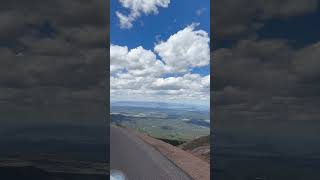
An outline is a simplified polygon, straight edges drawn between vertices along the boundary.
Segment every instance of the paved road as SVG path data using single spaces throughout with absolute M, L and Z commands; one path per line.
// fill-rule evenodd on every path
M 127 175 L 129 180 L 192 180 L 188 176 L 177 167 L 170 161 L 160 153 L 127 130 L 114 126 L 110 126 L 110 140 L 111 138 L 110 147 L 110 163 L 111 169 L 115 169 L 123 171 Z

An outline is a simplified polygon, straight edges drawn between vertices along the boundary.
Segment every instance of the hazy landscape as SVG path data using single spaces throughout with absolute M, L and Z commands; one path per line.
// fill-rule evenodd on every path
M 112 123 L 127 127 L 132 128 L 137 130 L 148 134 L 156 138 L 163 139 L 180 141 L 183 142 L 192 140 L 199 137 L 209 135 L 210 131 L 210 120 L 209 110 L 205 106 L 185 105 L 169 103 L 143 102 L 114 102 L 111 106 L 111 119 Z
M 21 123 L 17 126 L 12 119 L 10 123 L 2 123 L 2 127 L 0 131 L 0 142 L 2 145 L 0 149 L 0 173 L 2 178 L 15 180 L 23 178 L 32 179 L 50 180 L 53 179 L 57 180 L 72 179 L 102 179 L 107 177 L 108 167 L 108 159 L 109 149 L 106 140 L 106 127 L 103 123 L 95 120 L 91 121 L 82 121 L 80 117 L 78 123 L 60 119 L 60 121 L 50 122 L 29 121 L 25 124 Z
M 214 143 L 213 165 L 212 166 L 215 177 L 220 180 L 227 180 L 231 179 L 236 180 L 266 180 L 299 179 L 303 180 L 306 176 L 310 180 L 315 180 L 319 179 L 319 175 L 318 171 L 320 167 L 320 154 L 314 150 L 319 149 L 319 145 L 313 143 L 314 140 L 310 139 L 300 140 L 289 140 L 285 138 L 274 138 L 257 136 L 253 136 L 249 134 L 220 133 L 220 132 L 215 134 Z M 309 148 L 304 147 L 313 147 L 313 149 Z

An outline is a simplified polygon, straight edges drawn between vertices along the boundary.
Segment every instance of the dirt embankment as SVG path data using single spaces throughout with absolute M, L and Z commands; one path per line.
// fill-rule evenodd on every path
M 210 163 L 210 136 L 205 136 L 198 138 L 180 145 L 179 147 L 186 151 L 187 151 L 204 160 L 209 163 Z
M 144 141 L 152 146 L 165 156 L 171 161 L 178 167 L 191 177 L 196 180 L 209 180 L 210 178 L 210 165 L 208 160 L 200 158 L 195 155 L 196 154 L 203 151 L 207 152 L 208 149 L 202 147 L 199 149 L 195 148 L 193 154 L 192 151 L 186 151 L 157 139 L 151 137 L 145 134 L 134 132 L 134 133 Z

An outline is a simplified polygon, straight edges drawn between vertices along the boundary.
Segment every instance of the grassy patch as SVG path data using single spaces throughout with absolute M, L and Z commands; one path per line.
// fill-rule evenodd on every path
M 171 139 L 159 138 L 155 138 L 165 142 L 174 146 L 178 146 L 186 142 L 187 141 L 177 140 Z
M 183 150 L 192 150 L 198 147 L 208 145 L 210 144 L 210 136 L 203 136 L 198 138 L 185 143 L 180 146 Z

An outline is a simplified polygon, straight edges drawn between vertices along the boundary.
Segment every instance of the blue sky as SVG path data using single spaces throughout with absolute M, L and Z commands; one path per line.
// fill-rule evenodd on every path
M 210 0 L 187 0 L 183 1 L 179 0 L 171 0 L 168 8 L 159 8 L 159 15 L 153 15 L 151 14 L 146 16 L 144 15 L 135 21 L 133 28 L 129 29 L 119 29 L 119 21 L 115 13 L 117 11 L 123 11 L 127 12 L 127 10 L 121 6 L 118 0 L 111 0 L 111 4 L 110 9 L 111 15 L 110 24 L 111 22 L 110 31 L 110 35 L 111 43 L 121 45 L 125 45 L 131 48 L 141 45 L 145 48 L 149 49 L 153 48 L 158 36 L 160 35 L 160 39 L 167 39 L 171 35 L 187 26 L 194 22 L 200 23 L 199 28 L 200 28 L 210 33 Z M 199 16 L 196 14 L 198 10 L 203 10 L 202 14 Z
M 130 7 L 131 1 L 123 0 L 122 3 L 118 0 L 111 0 L 110 12 L 111 14 L 110 38 L 111 48 L 111 69 L 116 66 L 118 71 L 111 74 L 111 99 L 120 100 L 129 100 L 133 97 L 137 97 L 136 95 L 137 89 L 131 88 L 126 91 L 125 83 L 136 85 L 137 81 L 133 82 L 128 80 L 129 73 L 133 79 L 136 78 L 137 70 L 126 66 L 128 60 L 124 60 L 124 56 L 130 56 L 130 51 L 142 46 L 139 50 L 139 57 L 142 57 L 140 50 L 145 53 L 149 52 L 150 57 L 154 55 L 157 61 L 161 61 L 165 65 L 172 66 L 164 72 L 156 71 L 151 74 L 146 74 L 144 78 L 158 74 L 151 82 L 143 81 L 150 84 L 151 89 L 144 87 L 144 91 L 152 90 L 150 97 L 145 99 L 142 96 L 140 100 L 149 100 L 154 101 L 160 99 L 167 101 L 180 101 L 187 95 L 186 92 L 200 91 L 193 94 L 195 103 L 209 104 L 209 87 L 207 87 L 210 72 L 209 59 L 210 53 L 206 51 L 210 43 L 205 41 L 209 39 L 210 31 L 210 0 L 189 0 L 183 1 L 163 0 L 167 5 L 160 7 L 155 5 L 157 13 L 143 12 L 142 8 L 146 8 L 142 5 L 138 5 L 140 1 Z M 169 37 L 176 35 L 178 39 L 183 37 L 187 38 L 187 33 L 194 36 L 196 42 L 198 36 L 200 44 L 194 43 L 184 48 L 196 51 L 189 56 L 186 55 L 178 56 L 173 51 L 180 51 L 178 47 L 167 49 L 174 41 L 179 44 L 184 41 L 177 40 L 173 40 L 169 43 Z M 117 12 L 122 14 L 126 17 L 135 16 L 130 27 L 123 27 L 120 22 Z M 194 87 L 193 89 L 182 84 L 177 86 L 175 82 L 180 82 L 185 81 L 188 85 L 192 80 L 197 81 L 206 82 L 200 86 L 204 89 Z M 130 62 L 136 61 L 141 63 L 133 66 L 145 66 L 140 64 L 147 63 L 148 60 L 134 58 Z M 146 68 L 142 71 L 151 71 L 152 67 L 138 67 L 139 70 Z M 176 61 L 171 56 L 167 56 L 168 51 L 175 54 Z M 168 42 L 161 47 L 155 47 L 162 42 Z M 179 99 L 180 94 L 178 91 L 184 92 L 184 96 Z M 200 59 L 196 59 L 198 51 Z M 203 98 L 197 98 L 197 93 Z M 116 84 L 113 89 L 112 81 Z M 129 6 L 125 7 L 127 2 L 129 2 Z M 207 63 L 202 60 L 207 58 Z M 177 68 L 172 67 L 177 63 Z M 183 30 L 187 31 L 183 36 Z M 118 89 L 124 89 L 121 93 Z M 153 84 L 158 81 L 158 85 Z M 165 94 L 162 99 L 161 94 Z M 147 8 L 146 11 L 153 8 Z M 119 64 L 124 64 L 119 67 Z M 130 68 L 133 73 L 130 73 Z M 180 62 L 186 60 L 186 62 Z

